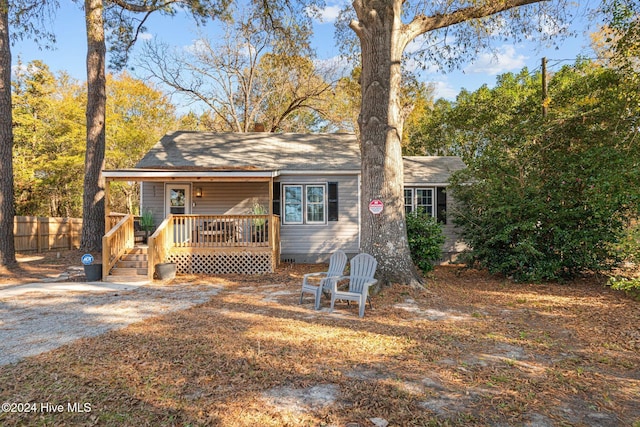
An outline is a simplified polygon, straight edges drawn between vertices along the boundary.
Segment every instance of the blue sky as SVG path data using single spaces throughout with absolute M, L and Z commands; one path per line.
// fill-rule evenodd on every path
M 561 46 L 552 48 L 541 48 L 533 43 L 511 44 L 507 43 L 498 47 L 497 54 L 487 52 L 478 56 L 473 63 L 463 64 L 459 70 L 445 74 L 427 71 L 422 73 L 424 81 L 434 83 L 436 90 L 436 96 L 453 100 L 462 88 L 473 91 L 484 84 L 494 86 L 496 76 L 508 72 L 517 72 L 526 66 L 532 71 L 540 68 L 541 60 L 543 56 L 548 58 L 550 70 L 572 62 L 579 55 L 591 56 L 589 45 L 589 31 L 585 28 L 577 28 L 578 37 L 564 40 Z M 61 6 L 54 24 L 57 42 L 54 50 L 43 50 L 27 39 L 12 46 L 13 64 L 17 63 L 18 59 L 25 63 L 38 59 L 44 61 L 54 72 L 65 71 L 79 80 L 86 80 L 85 62 L 86 48 L 86 35 L 84 25 L 84 14 L 77 4 L 69 0 L 61 0 Z M 148 33 L 142 38 L 156 38 L 176 46 L 190 46 L 197 37 L 194 21 L 179 15 L 175 17 L 152 17 L 147 24 Z M 324 20 L 316 24 L 316 48 L 321 58 L 328 59 L 339 55 L 333 36 L 334 29 L 333 22 L 339 9 L 339 0 L 327 1 L 329 5 L 323 12 Z M 211 34 L 215 33 L 217 23 L 213 22 L 205 27 L 206 32 Z

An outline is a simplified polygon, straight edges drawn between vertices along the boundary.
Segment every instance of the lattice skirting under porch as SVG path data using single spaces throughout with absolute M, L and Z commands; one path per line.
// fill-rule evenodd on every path
M 177 273 L 182 274 L 260 274 L 273 272 L 275 264 L 272 251 L 266 251 L 226 250 L 224 251 L 213 251 L 209 252 L 201 251 L 196 252 L 186 251 L 172 251 L 167 261 L 176 263 Z

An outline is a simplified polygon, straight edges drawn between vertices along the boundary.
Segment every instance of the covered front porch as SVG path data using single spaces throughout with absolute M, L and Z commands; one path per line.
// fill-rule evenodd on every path
M 116 274 L 123 275 L 123 265 L 139 276 L 144 274 L 148 280 L 152 280 L 156 265 L 166 263 L 175 263 L 179 274 L 256 274 L 274 271 L 280 260 L 280 217 L 272 212 L 273 201 L 274 171 L 212 171 L 121 170 L 104 172 L 106 179 L 106 211 L 109 212 L 109 189 L 111 181 L 124 180 L 141 182 L 141 211 L 153 217 L 153 226 L 145 245 L 137 245 L 136 238 L 139 218 L 129 214 L 108 213 L 106 219 L 106 233 L 103 239 L 103 278 Z M 136 246 L 140 254 L 123 261 Z
M 148 280 L 153 280 L 155 265 L 170 262 L 176 264 L 177 272 L 183 274 L 255 274 L 273 272 L 279 263 L 280 248 L 279 244 L 280 218 L 276 215 L 170 215 L 160 225 L 147 240 L 146 249 L 147 254 L 146 266 L 138 263 L 132 267 L 138 270 L 145 268 Z M 116 223 L 103 238 L 103 277 L 107 277 L 122 257 L 135 246 L 134 239 L 134 215 L 109 215 L 110 223 Z

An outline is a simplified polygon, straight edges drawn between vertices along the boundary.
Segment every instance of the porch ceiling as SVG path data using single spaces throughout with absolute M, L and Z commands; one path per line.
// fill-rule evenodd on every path
M 107 181 L 134 181 L 157 182 L 176 181 L 225 182 L 241 181 L 244 182 L 267 182 L 280 175 L 280 170 L 240 170 L 236 169 L 230 170 L 197 169 L 183 170 L 155 169 L 123 169 L 119 170 L 107 170 L 103 171 L 103 175 Z

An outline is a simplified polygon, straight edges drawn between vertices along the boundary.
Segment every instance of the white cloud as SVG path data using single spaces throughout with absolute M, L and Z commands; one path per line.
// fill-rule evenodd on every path
M 332 1 L 328 1 L 325 7 L 317 10 L 317 14 L 314 14 L 314 16 L 318 21 L 320 23 L 331 23 L 335 21 L 339 15 L 342 9 L 344 9 L 350 2 L 343 0 L 336 0 Z
M 404 52 L 407 54 L 412 54 L 416 52 L 420 51 L 424 49 L 424 37 L 418 37 L 409 42 L 409 43 L 406 47 Z
M 153 34 L 147 32 L 143 32 L 138 35 L 138 38 L 141 40 L 150 40 L 154 38 Z
M 324 8 L 320 12 L 319 20 L 324 23 L 328 22 L 332 22 L 335 21 L 339 14 L 342 8 L 343 7 L 336 5 L 332 5 L 334 6 L 329 6 Z
M 554 18 L 546 14 L 539 17 L 538 22 L 539 27 L 542 34 L 548 37 L 551 36 L 556 36 L 560 34 L 568 29 L 568 24 L 565 23 L 563 24 L 559 22 Z M 532 35 L 528 38 L 535 39 L 534 35 Z
M 322 59 L 318 59 L 314 60 L 315 65 L 317 72 L 324 76 L 325 79 L 330 80 L 336 80 L 345 77 L 350 77 L 352 70 L 352 65 L 344 58 L 340 56 L 333 56 L 333 57 Z
M 459 90 L 455 89 L 448 81 L 444 80 L 434 81 L 430 82 L 434 85 L 434 98 L 436 99 L 443 98 L 449 100 L 455 100 L 456 96 L 459 94 Z
M 464 69 L 465 73 L 483 74 L 496 75 L 510 71 L 522 69 L 526 64 L 527 57 L 525 55 L 518 53 L 513 45 L 505 45 L 494 53 L 483 53 L 470 65 Z

